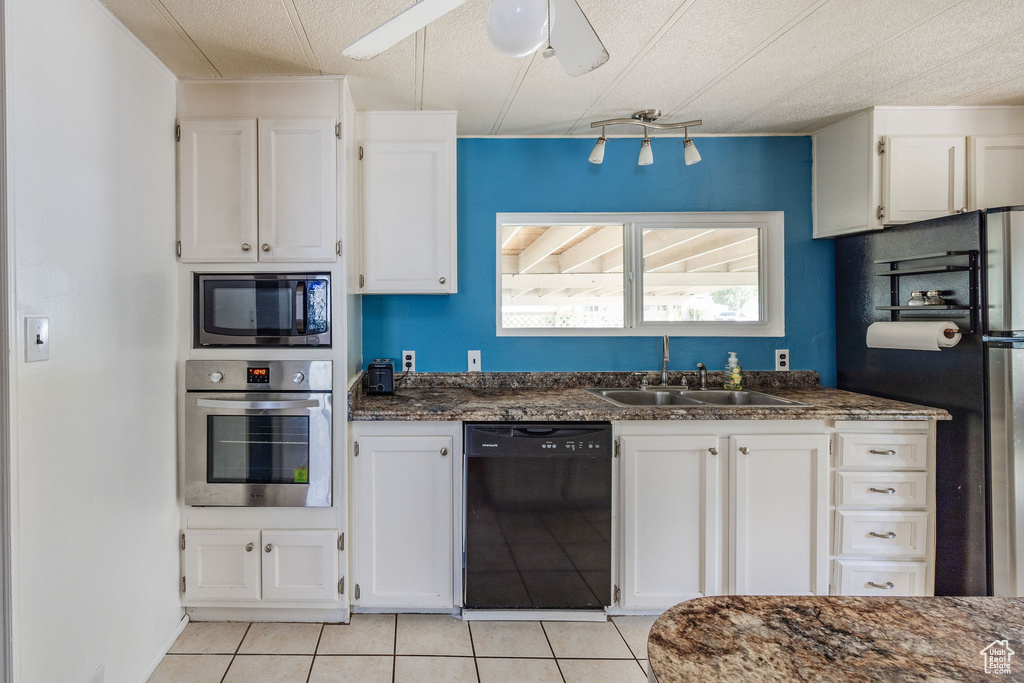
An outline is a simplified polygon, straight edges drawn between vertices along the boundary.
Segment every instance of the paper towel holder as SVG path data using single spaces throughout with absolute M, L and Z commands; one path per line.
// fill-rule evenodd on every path
M 943 331 L 943 335 L 948 339 L 952 339 L 956 337 L 960 333 L 960 329 L 948 328 Z

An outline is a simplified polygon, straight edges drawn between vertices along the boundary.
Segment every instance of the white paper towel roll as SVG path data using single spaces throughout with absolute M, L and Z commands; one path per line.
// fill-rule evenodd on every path
M 866 338 L 868 347 L 873 348 L 905 349 L 910 350 L 939 350 L 957 345 L 962 337 L 959 331 L 951 338 L 946 337 L 946 330 L 958 330 L 957 324 L 949 321 L 903 321 L 899 322 L 875 322 L 868 327 Z

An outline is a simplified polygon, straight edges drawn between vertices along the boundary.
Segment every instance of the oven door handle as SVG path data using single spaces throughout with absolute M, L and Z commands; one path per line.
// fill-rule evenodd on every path
M 315 408 L 320 407 L 320 400 L 314 400 L 255 401 L 247 400 L 209 399 L 197 399 L 197 406 L 208 408 L 221 408 L 245 410 L 254 410 L 306 408 Z

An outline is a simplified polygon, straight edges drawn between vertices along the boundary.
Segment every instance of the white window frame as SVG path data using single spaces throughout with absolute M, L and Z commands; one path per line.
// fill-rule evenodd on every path
M 785 335 L 785 310 L 784 211 L 761 211 L 755 212 L 559 213 L 500 213 L 496 215 L 496 334 L 500 337 L 568 337 L 643 336 L 666 335 L 682 337 L 781 337 Z M 623 225 L 624 288 L 625 326 L 621 328 L 502 328 L 502 226 L 507 224 L 534 225 Z M 758 277 L 761 317 L 760 321 L 708 321 L 642 322 L 642 269 L 639 258 L 643 230 L 651 228 L 695 228 L 702 227 L 759 228 L 759 260 Z

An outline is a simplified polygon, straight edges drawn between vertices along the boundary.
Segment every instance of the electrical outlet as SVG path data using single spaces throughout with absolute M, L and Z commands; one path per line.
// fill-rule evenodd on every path
M 400 372 L 416 372 L 415 359 L 415 351 L 411 350 L 402 350 L 401 365 Z
M 479 372 L 481 369 L 481 350 L 468 350 L 468 372 Z
M 776 349 L 775 354 L 775 371 L 789 371 L 791 364 L 790 353 L 788 349 Z

